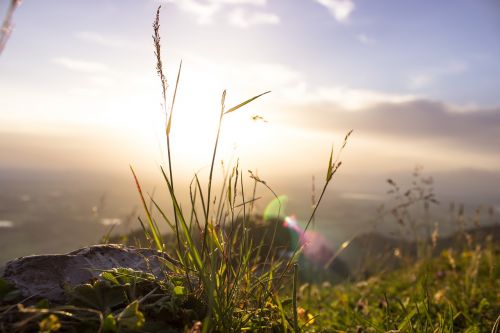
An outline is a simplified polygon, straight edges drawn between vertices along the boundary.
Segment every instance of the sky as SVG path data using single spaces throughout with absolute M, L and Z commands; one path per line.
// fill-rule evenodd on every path
M 228 160 L 240 158 L 245 169 L 257 169 L 268 177 L 307 179 L 312 173 L 320 176 L 325 172 L 331 144 L 337 149 L 350 128 L 354 132 L 342 156 L 346 174 L 379 176 L 396 172 L 410 172 L 415 165 L 422 165 L 431 173 L 455 173 L 467 170 L 492 174 L 500 170 L 500 26 L 500 3 L 496 0 L 377 0 L 128 0 L 46 1 L 24 0 L 15 13 L 13 32 L 0 60 L 0 168 L 21 169 L 111 169 L 127 172 L 129 163 L 146 173 L 155 171 L 165 160 L 164 114 L 161 107 L 161 90 L 156 73 L 151 34 L 156 8 L 161 5 L 162 54 L 169 84 L 168 94 L 171 99 L 179 62 L 183 61 L 179 90 L 173 117 L 172 141 L 175 164 L 180 173 L 188 175 L 209 165 L 222 91 L 227 88 L 227 107 L 266 91 L 273 91 L 223 119 L 220 158 Z M 5 14 L 9 0 L 0 1 L 0 14 Z

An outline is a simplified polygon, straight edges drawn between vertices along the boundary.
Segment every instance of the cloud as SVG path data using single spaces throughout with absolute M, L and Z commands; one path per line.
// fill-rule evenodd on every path
M 347 22 L 355 7 L 354 1 L 350 0 L 314 0 L 318 3 L 326 8 L 337 21 L 342 22 Z
M 297 73 L 294 77 L 289 76 L 293 80 L 284 81 L 287 77 L 286 71 L 282 70 L 278 73 L 284 82 L 273 90 L 286 107 L 307 107 L 310 105 L 327 105 L 345 111 L 358 111 L 377 104 L 384 103 L 391 103 L 398 104 L 417 100 L 418 96 L 410 94 L 401 94 L 365 89 L 353 88 L 337 84 L 318 86 L 309 85 L 305 79 Z
M 348 111 L 359 110 L 376 104 L 385 103 L 392 103 L 396 104 L 411 101 L 416 99 L 415 95 L 401 94 L 395 94 L 376 91 L 363 89 L 355 89 L 339 86 L 326 86 L 322 87 L 318 87 L 315 91 L 312 91 L 307 99 L 311 102 L 315 101 L 322 103 L 329 103 Z
M 360 42 L 366 45 L 373 45 L 377 43 L 376 39 L 373 38 L 368 36 L 365 34 L 358 34 L 356 37 Z
M 209 2 L 219 3 L 223 4 L 234 5 L 246 5 L 259 6 L 263 6 L 267 4 L 267 0 L 210 0 Z
M 242 28 L 246 28 L 258 25 L 276 25 L 280 23 L 280 18 L 276 15 L 271 13 L 259 12 L 248 12 L 241 8 L 236 8 L 228 14 L 228 19 L 230 24 L 237 27 Z
M 408 80 L 408 84 L 410 88 L 415 89 L 420 89 L 429 86 L 437 80 L 450 75 L 455 75 L 460 74 L 468 70 L 468 64 L 465 62 L 457 60 L 452 60 L 447 63 L 441 66 L 424 69 L 419 72 L 410 75 Z
M 364 135 L 374 137 L 384 137 L 395 142 L 424 142 L 430 146 L 443 144 L 443 147 L 453 146 L 454 151 L 480 152 L 497 153 L 500 140 L 500 108 L 489 108 L 471 105 L 465 107 L 431 100 L 422 95 L 356 88 L 333 82 L 323 85 L 315 85 L 310 82 L 305 74 L 294 68 L 275 63 L 252 63 L 212 62 L 193 54 L 188 59 L 192 68 L 185 81 L 198 81 L 196 89 L 207 90 L 207 82 L 213 82 L 213 77 L 218 77 L 221 84 L 209 92 L 209 96 L 215 95 L 228 86 L 231 88 L 229 96 L 234 99 L 230 104 L 262 90 L 271 90 L 272 94 L 266 97 L 266 105 L 261 114 L 272 123 L 278 123 L 314 132 L 344 131 L 351 128 Z M 459 65 L 449 67 L 459 69 Z M 204 80 L 200 79 L 201 74 L 205 76 Z
M 463 112 L 456 112 L 454 107 L 442 102 L 438 102 L 424 99 L 419 99 L 398 103 L 385 102 L 365 107 L 354 112 L 347 112 L 335 104 L 321 103 L 307 105 L 308 113 L 315 116 L 303 118 L 303 107 L 297 107 L 290 113 L 292 122 L 318 130 L 344 130 L 348 128 L 353 128 L 359 133 L 388 137 L 392 137 L 396 140 L 409 139 L 435 142 L 436 145 L 443 144 L 448 144 L 461 149 L 468 149 L 469 151 L 497 153 L 500 140 L 500 108 L 478 108 L 473 111 Z
M 52 59 L 52 63 L 53 62 L 67 69 L 74 71 L 86 73 L 91 73 L 104 72 L 109 70 L 108 66 L 102 63 L 97 62 L 93 62 L 75 59 L 70 58 L 66 57 L 57 57 Z
M 435 79 L 435 75 L 428 73 L 418 73 L 410 76 L 409 81 L 409 86 L 413 89 L 418 89 L 429 85 Z
M 191 14 L 195 16 L 198 24 L 203 25 L 209 24 L 213 22 L 214 15 L 220 11 L 222 7 L 222 3 L 210 2 L 212 1 L 205 2 L 194 0 L 174 0 L 173 3 L 177 5 L 181 10 Z
M 228 72 L 238 78 L 240 82 L 258 83 L 255 89 L 263 86 L 273 91 L 273 93 L 280 102 L 281 106 L 299 106 L 319 104 L 335 105 L 337 107 L 347 111 L 354 111 L 382 103 L 402 103 L 412 101 L 418 99 L 418 96 L 411 94 L 403 94 L 364 89 L 354 88 L 337 83 L 332 83 L 325 85 L 312 85 L 304 74 L 292 68 L 281 64 L 271 63 L 256 63 L 254 64 L 236 65 Z
M 387 92 L 365 89 L 357 89 L 334 82 L 324 85 L 312 85 L 305 74 L 294 68 L 279 63 L 247 63 L 213 62 L 194 54 L 188 56 L 191 65 L 191 69 L 198 78 L 202 75 L 206 76 L 206 80 L 213 80 L 213 77 L 218 77 L 220 81 L 230 85 L 233 91 L 257 91 L 264 89 L 273 91 L 272 98 L 276 107 L 291 107 L 324 104 L 333 105 L 344 110 L 354 111 L 382 103 L 402 103 L 418 99 L 418 95 Z
M 85 42 L 106 46 L 113 47 L 124 47 L 130 45 L 129 43 L 123 40 L 116 37 L 106 36 L 96 32 L 87 31 L 83 31 L 76 34 L 76 38 Z
M 198 24 L 203 25 L 212 24 L 216 15 L 225 11 L 226 7 L 243 6 L 263 7 L 267 4 L 267 0 L 172 0 L 173 3 L 178 6 L 179 9 L 194 16 Z M 275 22 L 279 22 L 279 18 L 275 15 L 261 12 L 252 14 L 248 17 L 240 13 L 243 9 L 239 8 L 239 12 L 234 13 L 234 11 L 229 14 L 229 22 L 234 25 L 239 27 L 260 24 L 275 24 Z

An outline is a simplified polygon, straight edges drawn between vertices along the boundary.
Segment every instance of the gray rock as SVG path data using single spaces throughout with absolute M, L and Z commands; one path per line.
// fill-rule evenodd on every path
M 73 287 L 80 284 L 88 282 L 99 275 L 101 270 L 105 270 L 122 267 L 149 272 L 162 278 L 162 270 L 165 265 L 161 265 L 161 258 L 177 265 L 175 260 L 156 250 L 126 247 L 119 245 L 107 244 L 109 245 L 98 245 L 87 247 L 62 255 L 37 255 L 18 258 L 7 263 L 4 270 L 3 278 L 9 281 L 17 287 L 25 297 L 46 298 L 54 302 L 61 302 L 65 300 L 64 286 Z

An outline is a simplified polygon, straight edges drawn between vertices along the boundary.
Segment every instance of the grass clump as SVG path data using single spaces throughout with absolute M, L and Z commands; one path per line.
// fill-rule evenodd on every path
M 170 130 L 173 123 L 172 117 L 182 66 L 180 64 L 170 109 L 167 108 L 167 86 L 161 56 L 159 8 L 153 25 L 154 31 L 153 38 L 157 63 L 156 69 L 161 82 L 163 103 L 165 113 L 168 169 L 160 168 L 172 205 L 173 217 L 151 197 L 146 198 L 135 171 L 131 168 L 147 219 L 146 223 L 141 222 L 145 233 L 159 251 L 170 251 L 163 242 L 158 223 L 166 223 L 176 237 L 176 249 L 174 255 L 180 264 L 166 267 L 175 274 L 184 277 L 186 292 L 205 303 L 206 312 L 202 319 L 203 331 L 225 332 L 244 331 L 301 331 L 297 321 L 295 300 L 291 317 L 286 306 L 288 302 L 280 299 L 284 285 L 290 280 L 290 274 L 301 247 L 297 245 L 288 259 L 279 258 L 275 244 L 276 228 L 270 231 L 272 235 L 269 244 L 255 243 L 249 233 L 248 225 L 252 219 L 251 206 L 256 199 L 255 189 L 259 183 L 277 197 L 266 182 L 250 171 L 250 178 L 255 182 L 251 197 L 246 194 L 244 173 L 237 162 L 225 172 L 221 186 L 214 196 L 214 168 L 224 120 L 234 112 L 268 93 L 267 91 L 250 98 L 232 107 L 226 107 L 226 90 L 221 95 L 220 112 L 207 183 L 204 187 L 199 175 L 195 174 L 189 188 L 189 206 L 182 208 L 174 186 L 173 165 Z M 324 187 L 318 201 L 320 203 L 330 182 L 342 163 L 334 159 L 331 151 Z M 311 222 L 318 206 L 317 204 L 305 229 Z M 342 149 L 351 133 L 345 139 Z M 149 199 L 151 206 L 145 204 Z

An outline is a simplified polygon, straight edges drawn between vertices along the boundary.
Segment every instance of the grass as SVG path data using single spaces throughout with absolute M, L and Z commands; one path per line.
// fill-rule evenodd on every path
M 180 65 L 170 110 L 166 109 L 167 101 L 166 95 L 167 84 L 161 59 L 161 48 L 159 30 L 159 8 L 153 25 L 154 31 L 153 39 L 157 61 L 157 72 L 161 82 L 163 102 L 165 108 L 168 172 L 161 168 L 162 174 L 171 199 L 174 217 L 168 217 L 165 211 L 153 198 L 149 198 L 165 223 L 170 226 L 177 239 L 177 248 L 176 257 L 182 265 L 175 267 L 168 267 L 175 273 L 184 276 L 189 292 L 201 297 L 206 302 L 207 312 L 202 325 L 205 331 L 221 331 L 221 332 L 280 328 L 285 331 L 292 328 L 298 330 L 296 318 L 289 320 L 281 305 L 279 293 L 289 278 L 290 271 L 300 250 L 298 245 L 288 260 L 277 259 L 274 244 L 276 228 L 272 231 L 273 235 L 270 244 L 266 244 L 267 252 L 262 252 L 263 244 L 255 244 L 250 240 L 247 224 L 250 219 L 250 206 L 256 199 L 254 195 L 246 201 L 243 173 L 238 164 L 231 166 L 226 173 L 217 197 L 213 198 L 214 169 L 221 132 L 225 118 L 250 103 L 268 93 L 269 91 L 259 94 L 229 108 L 225 106 L 226 90 L 222 93 L 218 125 L 206 188 L 202 186 L 199 176 L 195 175 L 190 187 L 190 207 L 181 210 L 180 201 L 175 192 L 170 143 L 170 130 L 173 122 L 172 117 L 181 70 Z M 131 168 L 143 205 L 149 226 L 148 237 L 153 240 L 158 250 L 165 251 L 158 225 L 147 204 L 136 173 Z M 338 159 L 334 161 L 332 148 L 325 183 L 318 201 L 320 203 L 330 182 L 341 164 Z M 255 188 L 259 183 L 270 189 L 266 182 L 250 172 Z M 310 224 L 318 207 L 317 204 L 306 227 Z M 343 149 L 351 132 L 349 132 L 341 149 Z
M 301 284 L 298 260 L 302 251 L 301 243 L 294 244 L 287 256 L 283 256 L 283 247 L 292 243 L 280 241 L 278 230 L 281 219 L 279 209 L 276 222 L 263 229 L 264 236 L 255 237 L 255 217 L 252 213 L 258 186 L 278 198 L 268 183 L 253 172 L 245 173 L 237 162 L 225 167 L 220 187 L 216 188 L 214 177 L 219 143 L 222 138 L 225 119 L 270 92 L 260 93 L 232 107 L 226 107 L 226 90 L 221 95 L 219 120 L 207 180 L 195 173 L 189 187 L 188 206 L 177 194 L 173 173 L 174 157 L 170 152 L 175 140 L 170 134 L 175 122 L 174 112 L 175 100 L 181 77 L 182 66 L 180 62 L 171 103 L 167 97 L 168 84 L 161 57 L 160 7 L 153 23 L 153 39 L 165 119 L 168 164 L 161 172 L 170 201 L 165 208 L 142 188 L 139 175 L 130 167 L 145 214 L 138 219 L 147 242 L 159 251 L 167 252 L 176 259 L 177 264 L 165 261 L 161 276 L 124 268 L 101 272 L 100 278 L 67 291 L 70 298 L 68 304 L 51 304 L 46 300 L 21 300 L 18 291 L 5 281 L 0 280 L 0 331 L 41 332 L 311 332 L 386 332 L 394 329 L 403 332 L 486 332 L 493 326 L 499 309 L 498 250 L 491 242 L 484 248 L 479 245 L 462 253 L 444 252 L 440 258 L 423 257 L 406 268 L 372 277 L 365 281 L 336 285 Z M 324 184 L 304 231 L 309 228 L 329 186 L 341 165 L 340 156 L 352 132 L 346 135 L 338 153 L 331 150 L 326 169 Z M 160 230 L 160 224 L 169 226 L 175 242 L 167 242 Z M 417 202 L 434 200 L 433 196 L 424 193 L 411 200 Z M 395 213 L 408 218 L 407 206 L 403 202 Z M 251 180 L 252 186 L 245 186 Z
M 500 312 L 500 289 L 499 270 L 500 258 L 498 254 L 500 248 L 491 242 L 483 248 L 479 245 L 473 249 L 457 253 L 448 250 L 444 251 L 436 258 L 422 259 L 409 266 L 394 271 L 376 275 L 366 280 L 333 286 L 327 283 L 323 285 L 302 285 L 299 302 L 306 312 L 315 316 L 314 323 L 310 325 L 310 331 L 321 332 L 386 332 L 390 331 L 405 332 L 490 332 Z

